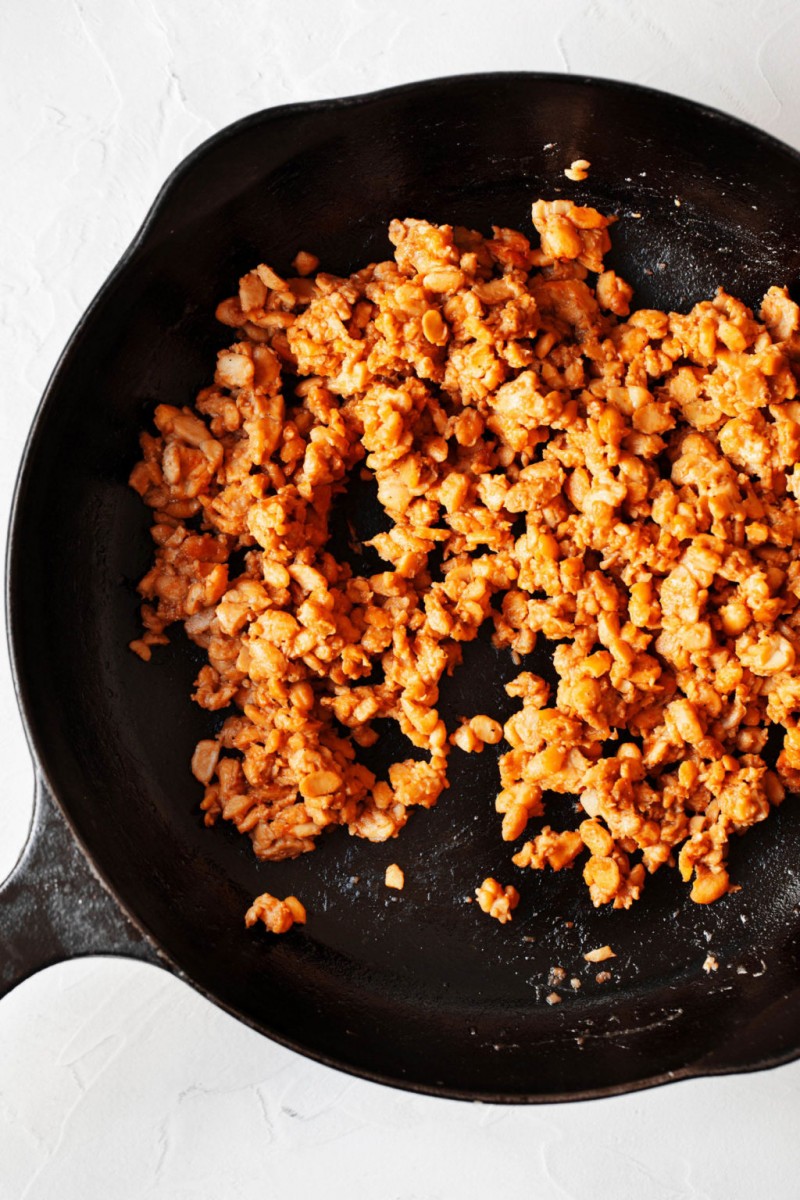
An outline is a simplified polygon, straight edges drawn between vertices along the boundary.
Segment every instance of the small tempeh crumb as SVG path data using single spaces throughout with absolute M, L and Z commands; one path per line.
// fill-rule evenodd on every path
M 480 909 L 503 924 L 511 920 L 511 913 L 517 907 L 520 898 L 518 890 L 511 885 L 505 887 L 492 877 L 488 877 L 475 892 Z
M 385 878 L 385 883 L 386 887 L 398 890 L 402 890 L 404 886 L 404 873 L 398 864 L 394 863 L 386 867 Z
M 572 162 L 569 168 L 565 169 L 564 174 L 570 181 L 577 182 L 583 182 L 587 177 L 591 163 L 585 159 L 577 159 Z
M 295 924 L 305 924 L 307 916 L 305 906 L 292 894 L 282 901 L 266 891 L 255 899 L 245 915 L 245 924 L 249 928 L 261 920 L 269 932 L 277 934 L 285 933 Z
M 291 264 L 299 275 L 304 277 L 309 275 L 315 271 L 319 265 L 319 261 L 318 257 L 307 251 L 300 250 Z
M 585 961 L 592 963 L 597 963 L 605 961 L 611 958 L 616 957 L 615 953 L 609 945 L 606 945 L 592 950 L 583 955 Z

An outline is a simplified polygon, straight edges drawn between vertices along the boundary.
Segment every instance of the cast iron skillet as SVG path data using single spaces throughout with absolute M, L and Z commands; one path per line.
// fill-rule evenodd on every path
M 273 109 L 237 122 L 201 146 L 171 175 L 134 242 L 80 322 L 47 387 L 25 452 L 12 519 L 7 582 L 11 645 L 20 703 L 38 768 L 36 809 L 29 845 L 2 893 L 4 991 L 49 963 L 85 953 L 120 953 L 161 964 L 252 1027 L 307 1055 L 367 1078 L 444 1096 L 497 1101 L 544 1101 L 616 1094 L 678 1078 L 764 1068 L 800 1054 L 800 879 L 800 809 L 792 799 L 733 849 L 733 876 L 743 889 L 708 909 L 694 906 L 673 871 L 649 879 L 643 900 L 628 913 L 591 910 L 579 872 L 519 873 L 498 834 L 495 756 L 452 755 L 449 789 L 432 812 L 417 811 L 397 842 L 376 846 L 338 832 L 296 863 L 260 864 L 232 828 L 204 829 L 188 764 L 193 745 L 215 722 L 188 700 L 198 653 L 180 636 L 146 666 L 125 648 L 138 629 L 135 583 L 149 563 L 148 514 L 125 482 L 155 402 L 183 405 L 209 380 L 214 351 L 231 336 L 213 320 L 214 305 L 252 264 L 265 260 L 284 271 L 298 247 L 318 252 L 325 267 L 340 273 L 390 253 L 384 228 L 392 216 L 416 215 L 488 229 L 492 222 L 527 229 L 532 198 L 562 194 L 619 213 L 613 262 L 637 285 L 638 304 L 684 308 L 723 285 L 755 306 L 768 285 L 797 282 L 800 159 L 792 150 L 728 116 L 659 92 L 601 80 L 526 73 L 439 79 L 356 98 Z M 512 711 L 501 685 L 517 668 L 479 639 L 445 699 L 447 715 Z M 301 895 L 311 915 L 307 927 L 281 939 L 243 928 L 249 899 L 264 890 Z M 463 900 L 488 873 L 519 884 L 523 898 L 513 924 L 502 928 Z M 609 982 L 598 983 L 582 952 L 609 942 L 616 951 Z M 562 169 L 583 155 L 593 162 L 587 183 L 568 185 Z M 383 870 L 395 859 L 407 870 L 403 894 L 386 891 Z M 376 510 L 362 497 L 348 512 L 365 533 L 374 527 Z M 384 765 L 404 749 L 388 730 L 372 759 Z M 560 1005 L 546 1004 L 552 966 L 566 970 Z M 575 816 L 562 797 L 548 813 L 556 826 Z M 720 964 L 715 974 L 702 970 L 709 951 Z M 532 665 L 550 670 L 546 646 Z

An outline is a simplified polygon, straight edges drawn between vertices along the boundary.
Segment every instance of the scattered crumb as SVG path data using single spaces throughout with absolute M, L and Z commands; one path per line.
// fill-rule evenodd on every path
M 517 907 L 520 898 L 518 890 L 511 885 L 505 887 L 492 877 L 488 877 L 475 891 L 476 898 L 482 911 L 493 917 L 503 924 L 511 920 L 511 913 Z
M 466 753 L 481 753 L 484 748 L 484 742 L 479 739 L 466 718 L 461 718 L 462 723 L 459 727 L 448 739 L 451 744 Z
M 566 977 L 566 972 L 564 968 L 560 966 L 552 966 L 549 973 L 549 982 L 551 986 L 562 982 Z
M 633 212 L 630 214 L 632 218 L 637 219 L 641 219 L 642 217 L 642 213 L 640 212 Z
M 674 197 L 674 205 L 677 207 L 681 207 L 681 201 L 678 197 Z
M 713 971 L 717 971 L 719 965 L 717 960 L 713 955 L 709 954 L 706 958 L 703 964 L 703 970 L 709 973 Z
M 319 261 L 318 257 L 306 251 L 300 250 L 291 264 L 300 276 L 307 276 L 316 270 L 319 265 Z
M 591 163 L 585 159 L 577 159 L 572 162 L 570 167 L 564 170 L 564 174 L 570 181 L 577 182 L 583 182 L 587 177 Z
M 360 881 L 360 876 L 356 875 L 351 876 L 349 881 L 351 885 L 357 885 Z
M 610 971 L 600 971 L 595 977 L 597 983 L 601 984 L 609 981 L 612 977 Z
M 558 143 L 553 142 L 549 142 L 543 145 L 543 151 L 548 151 L 554 149 Z
M 522 939 L 524 942 L 531 943 L 536 942 L 536 937 L 528 935 L 524 935 Z
M 745 975 L 748 973 L 746 967 L 740 964 L 736 969 L 736 973 L 740 975 Z
M 583 955 L 585 961 L 592 963 L 599 963 L 617 956 L 609 945 L 606 945 L 592 950 Z
M 305 924 L 307 916 L 305 908 L 295 896 L 291 895 L 282 901 L 266 891 L 254 899 L 253 903 L 245 915 L 245 924 L 249 928 L 261 920 L 268 931 L 277 934 L 285 933 L 295 924 Z
M 404 873 L 397 863 L 393 863 L 386 868 L 385 877 L 385 883 L 386 887 L 398 890 L 402 890 L 404 886 Z
M 585 1037 L 579 1036 L 575 1038 L 576 1045 L 580 1047 L 584 1046 L 585 1041 Z
M 469 719 L 461 717 L 461 725 L 449 738 L 450 744 L 454 745 L 466 753 L 481 753 L 486 744 L 494 745 L 500 742 L 503 736 L 502 726 L 496 721 L 487 715 L 479 714 Z
M 562 1002 L 562 997 L 557 992 L 553 991 L 546 996 L 546 1002 L 550 1005 L 554 1005 Z
M 574 926 L 574 922 L 570 920 L 569 920 L 565 922 L 565 927 L 568 929 L 572 929 Z
M 582 984 L 581 980 L 577 977 L 572 977 L 570 980 L 570 984 L 573 990 L 578 990 L 581 988 Z

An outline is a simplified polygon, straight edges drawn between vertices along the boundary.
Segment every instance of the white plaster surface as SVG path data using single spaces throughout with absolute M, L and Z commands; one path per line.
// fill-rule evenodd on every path
M 156 969 L 123 961 L 85 960 L 46 970 L 0 1002 L 0 1200 L 190 1200 L 300 1200 L 321 1194 L 333 1200 L 475 1200 L 489 1196 L 591 1200 L 738 1200 L 758 1194 L 784 1200 L 800 1195 L 800 1064 L 749 1077 L 692 1082 L 616 1100 L 536 1109 L 472 1106 L 412 1096 L 350 1079 L 270 1044 Z M 271 104 L 348 94 L 435 75 L 498 69 L 545 69 L 628 78 L 718 105 L 800 146 L 800 7 L 791 0 L 491 0 L 404 0 L 5 0 L 0 41 L 0 518 L 3 528 L 25 434 L 47 376 L 78 317 L 130 240 L 163 179 L 188 151 L 227 122 Z M 0 878 L 10 869 L 25 838 L 33 779 L 5 660 L 0 654 Z

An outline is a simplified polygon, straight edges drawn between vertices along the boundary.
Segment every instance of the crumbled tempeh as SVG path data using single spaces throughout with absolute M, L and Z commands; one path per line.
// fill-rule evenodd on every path
M 402 890 L 404 886 L 405 878 L 403 870 L 396 864 L 391 864 L 386 868 L 385 877 L 385 886 L 397 890 Z
M 305 908 L 295 896 L 288 896 L 282 901 L 266 891 L 255 899 L 245 915 L 245 924 L 250 928 L 260 920 L 271 933 L 280 934 L 287 932 L 295 923 L 304 924 L 307 916 Z
M 592 963 L 598 963 L 617 956 L 608 944 L 587 952 L 583 956 L 586 961 Z
M 511 913 L 517 907 L 520 898 L 517 890 L 511 885 L 504 887 L 496 880 L 489 876 L 475 892 L 479 907 L 483 912 L 493 917 L 503 924 L 511 920 Z
M 593 902 L 627 908 L 640 894 L 647 874 L 676 863 L 696 902 L 710 903 L 731 889 L 725 862 L 730 839 L 763 819 L 800 780 L 800 400 L 800 311 L 785 288 L 771 287 L 757 316 L 724 290 L 682 314 L 630 308 L 632 288 L 603 264 L 613 218 L 561 198 L 532 205 L 538 246 L 519 232 L 495 226 L 491 234 L 413 219 L 390 222 L 394 256 L 343 279 L 319 270 L 315 256 L 301 251 L 288 277 L 260 263 L 216 311 L 236 339 L 218 355 L 215 378 L 190 408 L 159 404 L 130 482 L 153 512 L 154 564 L 141 581 L 143 632 L 131 648 L 145 660 L 177 621 L 205 654 L 193 699 L 211 712 L 234 709 L 192 757 L 208 825 L 222 817 L 250 836 L 259 859 L 288 859 L 313 849 L 320 834 L 339 826 L 375 842 L 396 836 L 415 806 L 431 807 L 446 786 L 450 744 L 474 751 L 504 739 L 497 804 L 504 840 L 515 841 L 544 810 L 545 791 L 578 796 L 583 815 L 579 830 L 541 830 L 514 858 L 519 865 L 562 870 L 588 849 L 582 872 Z M 518 663 L 541 637 L 555 641 L 556 690 L 525 670 L 506 689 L 522 706 L 504 725 L 481 713 L 449 735 L 437 708 L 440 684 L 485 622 Z M 330 509 L 355 470 L 372 477 L 389 526 L 371 540 L 386 569 L 362 577 L 329 552 Z M 377 741 L 375 722 L 388 717 L 428 759 L 395 761 L 382 781 L 358 761 L 358 750 Z M 785 730 L 776 772 L 761 757 L 771 724 Z

